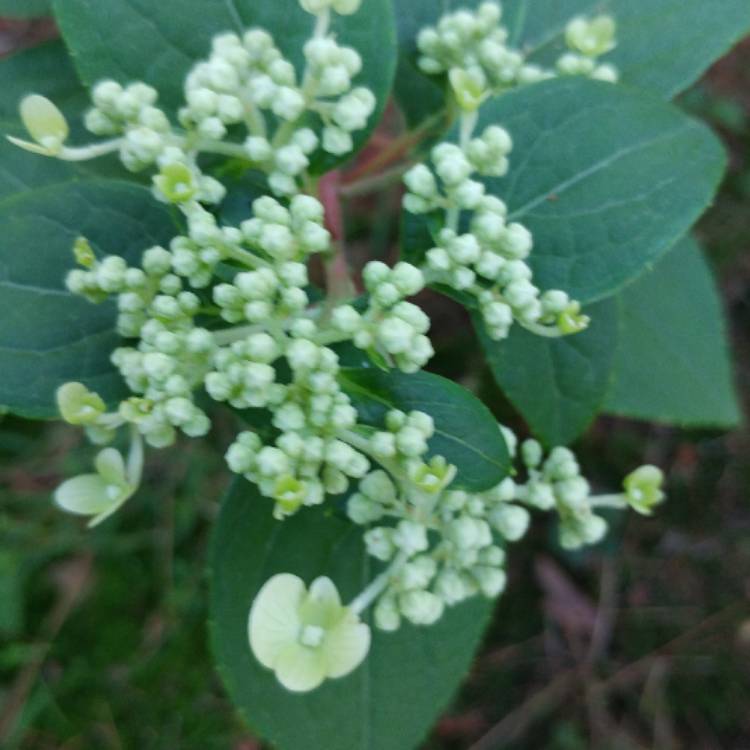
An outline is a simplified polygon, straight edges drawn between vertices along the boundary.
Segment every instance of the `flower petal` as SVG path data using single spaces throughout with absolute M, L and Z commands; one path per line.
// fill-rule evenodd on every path
M 313 581 L 300 609 L 300 617 L 304 624 L 318 626 L 327 630 L 335 626 L 344 614 L 338 590 L 329 577 L 319 577 Z
M 305 584 L 299 577 L 289 574 L 278 574 L 267 581 L 257 594 L 250 610 L 248 624 L 248 634 L 250 646 L 258 661 L 267 668 L 274 668 L 281 652 L 289 645 L 296 642 L 300 627 L 299 609 L 305 593 Z
M 56 152 L 46 147 L 26 140 L 11 136 L 6 136 L 7 140 L 16 146 L 24 150 L 37 154 L 48 156 L 54 156 Z
M 71 478 L 58 487 L 54 495 L 55 503 L 64 510 L 79 515 L 97 515 L 109 511 L 120 502 L 120 496 L 114 497 L 108 492 L 110 486 L 99 474 L 88 474 Z
M 20 103 L 20 115 L 25 127 L 34 140 L 38 143 L 43 143 L 46 138 L 53 138 L 61 143 L 65 141 L 69 133 L 68 125 L 64 116 L 52 101 L 42 96 L 34 94 L 25 97 Z
M 324 681 L 326 674 L 326 658 L 322 649 L 305 647 L 295 642 L 286 646 L 278 656 L 275 667 L 276 676 L 280 683 L 287 689 L 294 692 L 307 692 L 315 689 Z
M 326 577 L 319 577 L 311 583 L 309 590 L 309 595 L 310 599 L 321 603 L 325 603 L 339 607 L 341 606 L 340 596 L 336 586 L 330 578 Z
M 125 463 L 123 458 L 119 451 L 113 448 L 104 448 L 96 457 L 95 464 L 97 471 L 108 484 L 125 484 Z
M 368 653 L 371 643 L 371 634 L 369 626 L 358 621 L 350 612 L 345 619 L 327 635 L 324 645 L 324 649 L 326 660 L 326 673 L 328 677 L 335 678 L 342 677 L 350 673 L 362 663 Z

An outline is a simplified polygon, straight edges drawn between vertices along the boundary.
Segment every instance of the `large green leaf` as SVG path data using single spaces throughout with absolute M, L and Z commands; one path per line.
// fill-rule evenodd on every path
M 239 31 L 255 26 L 264 28 L 273 34 L 281 50 L 301 70 L 303 63 L 302 46 L 312 33 L 314 18 L 302 10 L 297 0 L 275 0 L 268 2 L 253 0 L 173 0 L 167 3 L 150 0 L 54 0 L 56 16 L 83 80 L 90 85 L 107 76 L 120 81 L 143 80 L 159 89 L 161 101 L 173 109 L 183 101 L 183 81 L 191 66 L 208 55 L 212 36 L 227 31 Z M 397 58 L 394 16 L 390 0 L 366 0 L 361 9 L 352 16 L 334 16 L 333 25 L 338 41 L 356 48 L 363 58 L 363 70 L 355 82 L 371 89 L 378 99 L 378 113 L 370 119 L 370 129 L 354 134 L 357 145 L 364 142 L 379 118 L 389 95 Z
M 617 305 L 614 300 L 605 300 L 587 310 L 593 322 L 585 332 L 559 339 L 547 339 L 528 333 L 519 326 L 514 327 L 509 338 L 502 342 L 494 342 L 483 332 L 481 322 L 475 315 L 475 322 L 486 357 L 496 380 L 511 401 L 524 417 L 535 435 L 549 445 L 568 444 L 580 435 L 589 425 L 601 408 L 609 388 L 618 338 Z
M 51 14 L 51 0 L 0 0 L 0 17 L 21 18 L 32 18 Z
M 539 287 L 562 289 L 586 303 L 607 297 L 634 279 L 681 238 L 709 204 L 723 171 L 725 159 L 721 145 L 706 127 L 659 100 L 633 90 L 582 79 L 553 80 L 511 92 L 488 103 L 482 108 L 478 129 L 497 122 L 507 128 L 514 140 L 509 173 L 505 178 L 487 180 L 488 190 L 507 201 L 510 219 L 521 222 L 533 232 L 535 245 L 530 261 Z M 407 254 L 416 257 L 426 248 L 406 247 Z M 423 236 L 414 229 L 404 239 Z
M 614 370 L 614 380 L 605 404 L 606 411 L 620 415 L 687 426 L 734 427 L 741 418 L 732 382 L 731 363 L 720 298 L 707 263 L 694 240 L 687 238 L 682 241 L 650 271 L 620 294 L 620 342 Z
M 486 407 L 468 391 L 453 382 L 426 372 L 410 375 L 397 372 L 386 372 L 374 368 L 366 369 L 344 368 L 339 378 L 343 388 L 353 401 L 363 423 L 382 428 L 385 414 L 390 409 L 425 411 L 435 419 L 436 432 L 430 443 L 430 455 L 442 455 L 459 468 L 455 486 L 474 491 L 486 490 L 497 484 L 507 476 L 510 468 L 507 446 L 495 419 Z
M 3 323 L 0 329 L 0 403 L 16 413 L 32 417 L 53 417 L 56 413 L 54 394 L 57 387 L 68 380 L 81 380 L 110 401 L 120 393 L 120 379 L 108 358 L 120 341 L 114 329 L 115 309 L 113 304 L 94 305 L 68 292 L 64 285 L 65 275 L 74 264 L 71 249 L 77 236 L 84 235 L 90 240 L 98 255 L 119 254 L 135 262 L 146 247 L 167 241 L 176 231 L 168 209 L 157 204 L 145 188 L 114 181 L 101 180 L 65 183 L 36 190 L 0 201 L 0 306 Z
M 317 576 L 328 575 L 335 581 L 345 601 L 350 601 L 375 574 L 375 562 L 366 555 L 361 540 L 362 529 L 321 509 L 306 509 L 283 523 L 272 519 L 270 506 L 249 483 L 237 480 L 223 503 L 213 539 L 211 559 L 211 638 L 218 669 L 231 696 L 250 727 L 282 750 L 409 750 L 418 744 L 467 672 L 492 608 L 487 601 L 475 600 L 449 610 L 437 625 L 419 629 L 406 624 L 395 634 L 374 631 L 371 652 L 364 664 L 346 678 L 327 682 L 315 692 L 302 695 L 289 693 L 255 660 L 248 646 L 247 623 L 249 608 L 260 586 L 275 573 L 289 572 L 300 576 L 308 583 Z
M 750 30 L 750 5 L 744 0 L 722 0 L 720 7 L 704 0 L 506 0 L 502 4 L 504 11 L 504 23 L 510 30 L 510 43 L 530 52 L 533 60 L 551 64 L 564 50 L 564 28 L 569 20 L 579 14 L 612 13 L 618 22 L 618 47 L 603 59 L 618 66 L 624 83 L 649 90 L 665 98 L 671 98 L 689 86 L 718 58 Z M 476 7 L 482 0 L 396 0 L 400 49 L 400 73 L 396 82 L 396 95 L 410 123 L 417 124 L 443 105 L 439 79 L 430 79 L 420 74 L 416 66 L 416 36 L 421 28 L 435 23 L 444 12 L 462 7 Z

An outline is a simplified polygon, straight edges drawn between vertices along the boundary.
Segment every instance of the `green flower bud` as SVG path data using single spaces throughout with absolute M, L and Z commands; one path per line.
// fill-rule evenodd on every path
M 307 490 L 306 485 L 291 475 L 286 475 L 277 479 L 274 488 L 274 498 L 277 504 L 278 510 L 285 515 L 290 515 L 296 512 L 303 504 Z
M 456 100 L 459 106 L 464 112 L 471 113 L 476 111 L 481 105 L 487 94 L 486 88 L 483 83 L 479 78 L 462 69 L 455 68 L 450 71 L 449 78 Z
M 657 467 L 650 465 L 644 465 L 627 476 L 623 483 L 628 503 L 635 511 L 644 515 L 651 515 L 654 507 L 663 502 L 665 496 L 662 490 L 664 479 L 663 472 Z
M 77 238 L 73 246 L 73 252 L 76 262 L 83 267 L 90 269 L 94 267 L 96 263 L 96 256 L 89 242 L 85 237 L 82 236 Z
M 587 328 L 590 322 L 590 318 L 581 312 L 581 307 L 579 302 L 573 302 L 557 317 L 557 327 L 563 335 L 570 335 L 582 332 Z
M 440 456 L 434 456 L 429 463 L 417 463 L 409 472 L 409 479 L 421 490 L 430 494 L 435 494 L 440 492 L 452 482 L 455 476 L 457 471 L 456 467 L 448 463 L 444 457 Z
M 173 163 L 163 166 L 160 173 L 153 178 L 154 185 L 161 194 L 171 203 L 182 203 L 188 201 L 194 197 L 197 189 L 190 169 L 183 163 Z

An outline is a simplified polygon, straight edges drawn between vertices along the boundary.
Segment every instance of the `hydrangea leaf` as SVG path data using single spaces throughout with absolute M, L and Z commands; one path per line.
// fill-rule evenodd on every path
M 619 294 L 618 298 L 620 313 L 620 341 L 614 369 L 614 379 L 605 403 L 605 410 L 613 414 L 690 427 L 735 427 L 741 419 L 736 395 L 732 382 L 732 365 L 720 298 L 710 270 L 696 242 L 686 237 L 649 271 Z
M 281 50 L 301 71 L 303 67 L 303 44 L 311 37 L 315 18 L 302 10 L 298 0 L 275 0 L 269 3 L 249 0 L 174 0 L 166 4 L 149 0 L 57 0 L 54 4 L 57 19 L 84 82 L 91 85 L 104 78 L 113 78 L 122 84 L 141 79 L 159 90 L 161 101 L 174 110 L 183 102 L 183 81 L 193 64 L 209 55 L 211 38 L 217 34 L 230 31 L 241 32 L 250 27 L 261 27 L 270 32 Z M 391 87 L 397 59 L 395 23 L 391 0 L 366 0 L 358 12 L 347 16 L 333 15 L 332 28 L 339 43 L 354 47 L 363 58 L 363 69 L 353 82 L 367 87 L 376 95 L 378 106 L 366 129 L 353 133 L 356 149 L 365 142 L 384 109 Z
M 24 19 L 44 16 L 52 14 L 51 4 L 51 0 L 0 0 L 0 17 L 4 17 Z
M 726 52 L 750 30 L 750 5 L 744 0 L 726 0 L 719 11 L 704 0 L 503 0 L 503 24 L 510 30 L 510 45 L 529 52 L 533 61 L 551 64 L 565 51 L 564 31 L 568 21 L 578 15 L 612 14 L 617 23 L 617 47 L 601 60 L 617 65 L 623 83 L 648 90 L 666 99 L 672 98 L 692 84 L 712 63 Z M 409 123 L 416 126 L 445 106 L 441 79 L 421 74 L 416 64 L 417 54 L 416 37 L 422 27 L 436 23 L 444 12 L 478 6 L 483 0 L 396 0 L 400 52 L 399 73 L 396 80 L 395 93 Z
M 558 339 L 541 338 L 515 326 L 507 340 L 500 342 L 493 341 L 484 333 L 481 321 L 475 316 L 475 322 L 487 361 L 498 384 L 526 420 L 534 434 L 549 446 L 569 444 L 586 429 L 600 410 L 609 388 L 617 345 L 618 331 L 617 306 L 614 300 L 605 300 L 585 310 L 591 318 L 590 327 L 582 333 Z
M 454 486 L 474 491 L 481 491 L 493 487 L 508 475 L 510 466 L 507 446 L 495 419 L 486 407 L 468 391 L 453 382 L 426 372 L 409 375 L 397 372 L 386 372 L 375 368 L 363 369 L 345 368 L 340 375 L 340 384 L 356 406 L 361 422 L 383 429 L 385 413 L 393 408 L 406 412 L 417 410 L 427 412 L 435 420 L 436 432 L 430 443 L 430 455 L 442 455 L 459 470 Z
M 169 211 L 155 202 L 146 188 L 115 181 L 101 180 L 62 183 L 31 191 L 0 201 L 0 222 L 4 229 L 0 243 L 0 291 L 3 301 L 3 323 L 0 335 L 0 404 L 21 415 L 39 418 L 56 417 L 55 391 L 63 382 L 80 381 L 110 402 L 120 395 L 124 385 L 108 357 L 120 341 L 115 329 L 115 303 L 96 305 L 68 292 L 64 284 L 65 275 L 75 265 L 72 248 L 77 236 L 85 235 L 98 255 L 118 254 L 135 263 L 145 248 L 167 242 L 176 230 Z
M 247 625 L 249 608 L 261 586 L 276 573 L 288 572 L 301 577 L 307 584 L 323 574 L 335 581 L 345 603 L 351 601 L 377 572 L 377 563 L 366 555 L 361 539 L 363 529 L 330 514 L 327 508 L 309 508 L 282 522 L 272 520 L 270 503 L 259 496 L 254 487 L 243 480 L 236 480 L 224 501 L 213 537 L 210 570 L 211 594 L 211 638 L 216 663 L 227 690 L 251 729 L 281 750 L 408 750 L 417 746 L 446 705 L 468 669 L 493 607 L 485 600 L 475 599 L 449 610 L 436 625 L 422 629 L 406 624 L 396 634 L 373 630 L 372 648 L 365 662 L 347 677 L 326 681 L 320 688 L 302 695 L 289 692 L 252 655 L 248 642 Z

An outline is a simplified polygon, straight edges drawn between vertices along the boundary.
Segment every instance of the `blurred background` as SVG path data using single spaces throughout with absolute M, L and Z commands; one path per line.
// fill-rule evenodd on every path
M 670 501 L 652 518 L 622 517 L 605 544 L 584 554 L 563 553 L 543 523 L 512 553 L 509 586 L 473 667 L 454 702 L 425 741 L 424 750 L 584 750 L 750 750 L 750 432 L 747 427 L 729 434 L 681 431 L 616 419 L 600 419 L 577 447 L 586 472 L 596 486 L 614 489 L 627 471 L 646 461 L 666 469 Z M 62 426 L 0 417 L 0 747 L 4 750 L 212 750 L 260 750 L 265 747 L 244 731 L 219 683 L 207 650 L 205 558 L 207 539 L 228 479 L 221 457 L 235 427 L 219 416 L 216 444 L 193 440 L 151 456 L 144 489 L 111 521 L 93 531 L 52 508 L 50 493 L 62 478 L 84 469 L 91 456 L 78 431 Z M 748 40 L 716 65 L 679 103 L 721 133 L 730 154 L 730 170 L 716 202 L 698 228 L 722 289 L 734 343 L 736 382 L 745 407 L 750 399 L 750 44 Z M 479 392 L 501 421 L 526 431 L 485 370 L 463 312 L 449 301 L 427 294 L 423 299 L 438 333 L 435 369 Z M 396 256 L 399 191 L 395 184 L 371 195 L 343 189 L 351 262 Z M 50 24 L 0 21 L 0 56 L 56 35 Z M 381 149 L 400 125 L 392 111 L 376 138 Z

